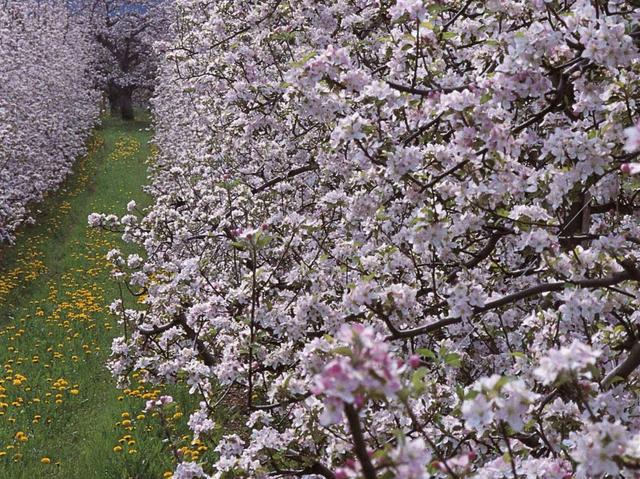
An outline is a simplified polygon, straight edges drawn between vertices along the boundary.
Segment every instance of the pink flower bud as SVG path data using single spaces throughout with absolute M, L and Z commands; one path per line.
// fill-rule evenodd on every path
M 620 169 L 623 173 L 631 175 L 635 175 L 640 173 L 640 163 L 625 163 L 620 166 Z
M 419 367 L 422 363 L 422 361 L 420 357 L 419 356 L 414 354 L 410 356 L 408 360 L 408 364 L 411 368 L 415 369 Z

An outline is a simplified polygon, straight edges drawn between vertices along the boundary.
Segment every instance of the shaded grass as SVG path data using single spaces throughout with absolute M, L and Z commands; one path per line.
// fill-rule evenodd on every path
M 19 230 L 15 246 L 0 249 L 0 478 L 156 478 L 174 467 L 162 439 L 168 432 L 160 428 L 157 418 L 139 416 L 146 399 L 155 397 L 162 392 L 139 381 L 125 391 L 117 390 L 105 364 L 113 337 L 120 335 L 120 329 L 106 307 L 118 294 L 117 286 L 110 279 L 105 255 L 112 247 L 131 252 L 116 235 L 87 228 L 87 216 L 95 211 L 124 215 L 126 203 L 133 198 L 141 208 L 151 201 L 140 189 L 146 181 L 146 160 L 151 153 L 148 142 L 152 136 L 145 121 L 125 123 L 109 118 L 96 131 L 88 155 L 77 163 L 73 174 L 58 192 L 49 196 L 36 210 L 38 223 Z M 184 390 L 170 390 L 178 399 L 167 417 L 169 437 L 174 444 L 190 454 L 199 449 L 194 458 L 207 453 L 202 445 L 192 445 L 186 433 L 186 410 L 194 409 Z

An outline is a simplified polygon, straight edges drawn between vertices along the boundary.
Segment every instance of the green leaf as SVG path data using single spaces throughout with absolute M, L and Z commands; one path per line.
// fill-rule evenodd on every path
M 307 62 L 316 56 L 317 52 L 313 51 L 310 51 L 298 60 L 294 62 L 292 62 L 292 66 L 295 67 L 300 67 L 304 66 Z
M 232 247 L 233 247 L 241 251 L 246 249 L 246 245 L 242 242 L 238 241 L 234 241 L 230 243 Z
M 256 247 L 260 249 L 265 247 L 272 241 L 273 237 L 267 235 L 261 234 L 257 236 L 255 241 Z
M 410 395 L 410 391 L 409 391 L 405 388 L 403 388 L 397 393 L 398 397 L 401 401 L 404 401 L 408 399 Z
M 623 377 L 619 376 L 616 376 L 612 378 L 609 384 L 615 384 L 622 381 L 626 381 L 625 380 Z
M 435 360 L 437 356 L 436 356 L 435 352 L 427 348 L 420 348 L 416 350 L 416 353 L 422 356 L 423 357 L 430 359 Z
M 420 26 L 426 28 L 430 30 L 433 30 L 434 28 L 434 24 L 431 22 L 426 20 L 421 22 Z
M 423 379 L 429 372 L 427 368 L 422 367 L 413 372 L 411 383 L 413 389 L 415 393 L 420 394 L 424 392 L 426 388 Z
M 333 352 L 340 355 L 347 356 L 351 356 L 352 352 L 351 348 L 346 346 L 342 346 L 333 349 Z
M 510 212 L 507 209 L 503 208 L 499 208 L 495 211 L 498 216 L 506 218 L 508 217 Z
M 455 353 L 446 353 L 443 358 L 445 363 L 453 367 L 460 367 L 462 362 L 461 357 L 459 354 Z
M 420 380 L 424 378 L 428 373 L 429 371 L 428 369 L 424 367 L 420 367 L 415 371 L 414 372 L 412 376 L 412 381 Z
M 497 381 L 495 388 L 496 390 L 500 390 L 503 386 L 510 382 L 510 381 L 509 377 L 503 376 Z
M 292 377 L 292 375 L 288 375 L 285 380 L 282 386 L 282 390 L 284 391 L 288 391 L 288 386 Z
M 282 41 L 291 42 L 296 39 L 295 38 L 295 32 L 279 32 L 275 33 L 272 33 L 270 36 L 271 39 L 277 41 Z
M 464 400 L 465 399 L 465 395 L 464 388 L 462 385 L 457 385 L 456 388 L 456 394 L 460 400 Z M 477 391 L 470 391 L 469 396 L 473 393 L 474 393 L 472 397 L 468 397 L 471 399 L 477 395 Z

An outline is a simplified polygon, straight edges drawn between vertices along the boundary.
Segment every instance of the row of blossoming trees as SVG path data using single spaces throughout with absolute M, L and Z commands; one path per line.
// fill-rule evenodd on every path
M 155 70 L 155 56 L 151 48 L 153 41 L 162 37 L 166 28 L 166 0 L 0 0 L 0 243 L 13 240 L 15 229 L 26 221 L 34 221 L 30 216 L 32 205 L 41 200 L 44 194 L 57 188 L 69 174 L 76 159 L 85 152 L 86 141 L 98 117 L 100 102 L 100 89 L 105 92 L 114 112 L 118 111 L 124 119 L 134 119 L 132 96 L 135 92 L 152 89 Z
M 75 159 L 84 152 L 86 140 L 98 114 L 97 94 L 93 89 L 93 81 L 89 71 L 91 62 L 90 47 L 87 37 L 80 25 L 72 21 L 62 2 L 40 2 L 33 0 L 3 0 L 0 4 L 0 242 L 12 239 L 12 234 L 16 227 L 29 218 L 28 205 L 41 199 L 44 193 L 57 187 L 68 174 Z
M 639 323 L 640 239 L 638 183 L 629 173 L 640 137 L 635 125 L 640 115 L 640 14 L 629 0 L 441 0 L 263 0 L 178 0 L 173 40 L 166 49 L 155 108 L 159 156 L 152 169 L 155 206 L 142 218 L 132 203 L 127 217 L 92 215 L 91 224 L 123 232 L 126 239 L 145 246 L 146 258 L 110 253 L 118 277 L 148 298 L 146 311 L 135 311 L 116 301 L 112 308 L 122 316 L 126 335 L 114 342 L 110 369 L 123 380 L 136 369 L 153 381 L 186 383 L 202 400 L 188 424 L 203 441 L 217 432 L 215 418 L 221 402 L 233 403 L 246 420 L 240 429 L 224 431 L 215 463 L 179 463 L 175 477 L 446 478 L 567 478 L 634 477 L 640 467 L 640 332 Z

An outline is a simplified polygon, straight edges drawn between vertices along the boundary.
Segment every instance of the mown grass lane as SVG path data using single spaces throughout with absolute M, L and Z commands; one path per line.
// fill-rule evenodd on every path
M 143 207 L 150 201 L 141 188 L 146 180 L 146 162 L 152 153 L 149 144 L 151 135 L 147 123 L 106 120 L 91 140 L 88 155 L 77 162 L 74 174 L 59 191 L 47 198 L 35 213 L 38 224 L 22 229 L 14 246 L 0 248 L 0 478 L 146 478 L 169 477 L 173 466 L 167 437 L 181 456 L 192 459 L 207 453 L 205 446 L 191 441 L 185 433 L 186 397 L 175 391 L 180 399 L 169 413 L 167 430 L 160 428 L 158 419 L 141 413 L 146 400 L 157 396 L 162 391 L 134 379 L 129 389 L 118 390 L 105 366 L 112 338 L 119 334 L 119 327 L 108 313 L 108 305 L 118 294 L 117 287 L 109 278 L 109 267 L 104 256 L 114 247 L 123 248 L 119 236 L 87 228 L 87 216 L 94 211 L 124 214 L 127 202 L 132 199 Z

